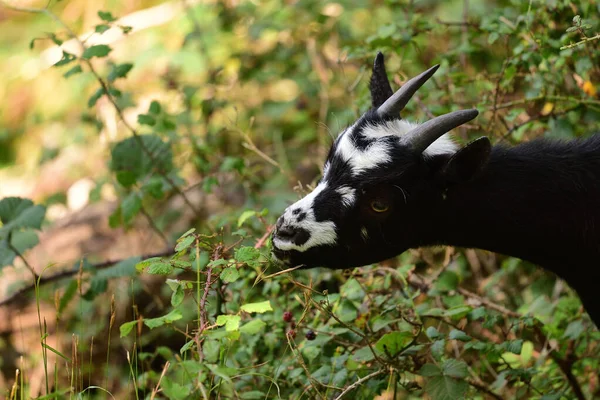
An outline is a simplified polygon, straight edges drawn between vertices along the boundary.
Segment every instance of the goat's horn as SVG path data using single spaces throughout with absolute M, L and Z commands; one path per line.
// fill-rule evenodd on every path
M 475 118 L 479 114 L 475 108 L 470 110 L 460 110 L 456 111 L 436 117 L 416 127 L 401 137 L 402 142 L 408 144 L 416 152 L 421 153 L 435 141 L 449 131 Z
M 383 117 L 398 117 L 398 115 L 404 108 L 408 102 L 416 92 L 436 71 L 439 67 L 439 64 L 434 66 L 417 76 L 411 79 L 407 82 L 377 109 L 378 114 Z
M 379 107 L 394 94 L 389 82 L 385 68 L 384 57 L 382 53 L 378 52 L 373 64 L 372 74 L 370 82 L 370 90 L 372 107 L 377 108 Z

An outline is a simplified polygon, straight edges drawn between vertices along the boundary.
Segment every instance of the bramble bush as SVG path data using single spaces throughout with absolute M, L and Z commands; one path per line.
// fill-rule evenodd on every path
M 33 172 L 74 146 L 86 157 L 100 157 L 102 167 L 83 166 L 73 176 L 92 178 L 88 202 L 99 205 L 116 199 L 107 220 L 114 232 L 144 231 L 152 236 L 142 254 L 126 253 L 121 260 L 103 260 L 91 253 L 64 267 L 31 264 L 29 255 L 39 244 L 38 232 L 50 229 L 58 220 L 45 212 L 68 202 L 64 190 L 35 198 L 7 197 L 0 200 L 0 266 L 28 271 L 34 280 L 17 283 L 2 301 L 3 307 L 23 307 L 29 297 L 37 304 L 40 346 L 17 361 L 1 392 L 9 399 L 28 398 L 203 398 L 435 399 L 582 399 L 600 397 L 600 336 L 573 291 L 550 274 L 519 260 L 477 250 L 448 248 L 413 250 L 386 262 L 345 271 L 313 270 L 282 271 L 271 262 L 269 235 L 277 215 L 315 183 L 332 136 L 368 108 L 369 67 L 377 51 L 383 51 L 395 87 L 436 62 L 441 69 L 408 106 L 404 116 L 419 121 L 456 109 L 474 107 L 482 112 L 476 120 L 454 133 L 459 142 L 485 134 L 495 143 L 515 144 L 540 136 L 568 139 L 589 135 L 600 128 L 598 4 L 585 1 L 470 1 L 428 2 L 396 1 L 347 3 L 271 2 L 190 2 L 155 4 L 175 9 L 172 20 L 144 31 L 118 13 L 124 5 L 96 11 L 90 33 L 83 21 L 69 22 L 66 16 L 74 13 L 62 2 L 52 2 L 45 8 L 20 8 L 3 1 L 1 10 L 27 21 L 25 32 L 12 24 L 3 47 L 29 46 L 33 53 L 59 51 L 59 58 L 36 82 L 54 82 L 40 89 L 29 116 L 0 130 L 0 161 L 9 175 L 17 173 L 21 141 L 36 158 Z M 56 323 L 52 332 L 39 309 L 46 302 L 54 307 Z M 43 385 L 34 384 L 39 377 L 28 374 L 38 362 L 44 365 Z M 42 140 L 49 125 L 60 132 L 56 141 Z M 19 332 L 18 326 L 2 338 L 5 348 Z M 9 367 L 9 358 L 0 353 L 0 362 Z M 114 127 L 104 116 L 114 115 Z M 47 339 L 57 333 L 56 344 Z

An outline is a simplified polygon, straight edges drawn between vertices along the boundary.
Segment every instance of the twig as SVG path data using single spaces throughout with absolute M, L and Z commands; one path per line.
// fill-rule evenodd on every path
M 564 50 L 576 47 L 587 42 L 595 40 L 600 39 L 600 34 L 597 34 L 596 36 L 590 37 L 585 38 L 578 42 L 568 45 L 560 47 L 560 50 Z
M 357 381 L 346 388 L 345 388 L 343 392 L 334 399 L 336 400 L 340 400 L 345 395 L 357 388 L 362 384 L 368 380 L 373 378 L 387 371 L 385 370 L 380 370 L 372 373 L 364 377 L 357 380 Z
M 32 274 L 35 282 L 39 277 L 35 270 L 22 254 L 21 254 L 19 250 L 15 248 L 11 242 L 11 234 L 9 234 L 7 239 L 6 241 L 9 249 L 13 252 L 22 260 L 24 264 L 29 270 Z
M 169 241 L 165 234 L 161 231 L 145 208 L 143 206 L 139 209 L 143 216 L 144 215 L 153 231 L 160 236 L 166 246 L 169 246 Z
M 596 100 L 588 99 L 584 99 L 564 96 L 552 95 L 540 95 L 535 97 L 516 100 L 498 105 L 495 108 L 496 110 L 513 107 L 513 106 L 525 104 L 541 100 L 559 101 L 566 102 L 574 102 L 580 104 L 587 105 L 600 106 L 600 101 Z
M 154 399 L 156 395 L 159 391 L 159 389 L 162 379 L 165 375 L 170 365 L 170 363 L 171 362 L 167 361 L 164 366 L 162 372 L 158 381 L 155 388 L 153 390 L 151 395 L 150 400 L 154 400 Z
M 491 389 L 484 385 L 472 379 L 466 379 L 467 383 L 474 387 L 478 390 L 498 400 L 503 400 L 503 397 L 497 394 L 491 390 Z
M 271 226 L 268 226 L 266 231 L 262 237 L 258 240 L 254 247 L 256 249 L 258 249 L 262 247 L 268 239 L 270 235 L 274 228 L 274 225 L 269 225 Z
M 39 278 L 38 283 L 40 285 L 60 280 L 64 278 L 70 277 L 79 273 L 79 267 L 76 269 L 71 269 L 60 272 L 56 274 L 45 277 L 43 276 Z M 20 297 L 36 287 L 32 284 L 20 289 L 0 302 L 0 306 L 10 305 Z M 97 264 L 93 264 L 86 268 L 86 271 L 93 271 L 107 268 L 125 260 L 126 259 L 120 259 L 116 260 L 108 260 Z M 173 249 L 168 249 L 157 253 L 144 255 L 140 256 L 141 259 L 168 256 L 176 253 Z

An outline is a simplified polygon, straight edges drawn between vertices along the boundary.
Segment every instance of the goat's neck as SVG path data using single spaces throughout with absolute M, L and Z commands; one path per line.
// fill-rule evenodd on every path
M 490 161 L 484 174 L 470 183 L 449 187 L 436 217 L 441 223 L 438 238 L 430 238 L 437 243 L 488 250 L 513 256 L 527 260 L 549 269 L 568 280 L 571 274 L 593 266 L 580 264 L 600 261 L 599 229 L 600 225 L 600 204 L 596 203 L 600 195 L 600 166 L 597 159 L 587 158 L 585 154 L 561 151 L 546 153 L 542 151 L 531 153 L 518 148 L 494 148 Z M 581 168 L 587 164 L 590 168 Z

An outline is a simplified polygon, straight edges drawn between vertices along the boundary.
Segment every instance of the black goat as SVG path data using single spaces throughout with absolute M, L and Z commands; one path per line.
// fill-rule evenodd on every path
M 600 204 L 600 136 L 567 142 L 539 139 L 513 147 L 492 146 L 486 137 L 479 138 L 459 149 L 443 134 L 477 116 L 477 110 L 458 111 L 435 118 L 420 125 L 408 123 L 399 117 L 399 113 L 419 87 L 434 74 L 437 66 L 408 81 L 399 91 L 393 93 L 385 72 L 383 57 L 379 52 L 374 64 L 370 88 L 373 108 L 340 134 L 331 148 L 325 165 L 323 178 L 313 192 L 289 207 L 279 219 L 272 239 L 274 256 L 287 264 L 306 267 L 350 268 L 380 261 L 397 255 L 410 248 L 434 245 L 448 245 L 489 250 L 527 260 L 554 272 L 576 290 L 593 321 L 600 327 L 600 300 L 596 292 L 600 277 Z

